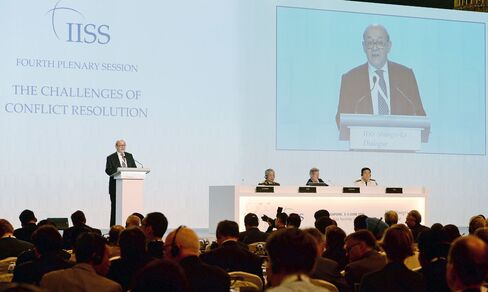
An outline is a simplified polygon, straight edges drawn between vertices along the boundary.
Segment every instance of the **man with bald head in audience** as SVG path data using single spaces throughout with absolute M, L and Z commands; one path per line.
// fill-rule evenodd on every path
M 230 279 L 228 274 L 222 269 L 216 266 L 213 266 L 206 264 L 200 260 L 199 256 L 200 252 L 200 245 L 199 240 L 195 232 L 191 229 L 184 226 L 180 226 L 168 234 L 164 245 L 166 258 L 170 259 L 179 263 L 185 272 L 187 278 L 193 291 L 203 291 L 228 292 L 230 289 Z

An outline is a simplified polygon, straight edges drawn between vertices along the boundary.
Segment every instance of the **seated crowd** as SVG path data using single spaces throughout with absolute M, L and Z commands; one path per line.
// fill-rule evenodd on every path
M 180 226 L 167 234 L 168 220 L 161 212 L 152 212 L 145 216 L 135 213 L 128 217 L 125 226 L 112 226 L 106 239 L 99 230 L 87 225 L 84 213 L 78 210 L 71 215 L 72 226 L 61 234 L 53 223 L 47 220 L 38 222 L 32 210 L 23 210 L 19 217 L 22 226 L 15 230 L 10 222 L 0 218 L 0 263 L 10 263 L 9 272 L 13 273 L 10 283 L 0 283 L 0 291 L 218 291 L 315 291 L 487 291 L 488 269 L 488 223 L 484 216 L 478 215 L 469 219 L 469 235 L 462 236 L 455 224 L 442 225 L 437 223 L 429 227 L 422 225 L 422 216 L 415 209 L 408 213 L 404 224 L 398 224 L 398 213 L 389 210 L 384 214 L 385 221 L 359 214 L 354 221 L 354 232 L 347 235 L 325 209 L 314 213 L 315 228 L 300 228 L 302 219 L 299 214 L 279 212 L 276 219 L 265 218 L 269 225 L 267 232 L 259 231 L 259 220 L 257 214 L 249 213 L 244 217 L 245 231 L 240 232 L 237 222 L 226 220 L 220 221 L 216 229 L 216 242 L 208 246 L 190 227 Z

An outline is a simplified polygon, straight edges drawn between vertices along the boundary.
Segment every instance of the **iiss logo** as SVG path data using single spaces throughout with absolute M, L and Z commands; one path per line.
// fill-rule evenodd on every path
M 93 44 L 99 44 L 104 45 L 110 43 L 109 25 L 92 23 L 86 20 L 84 15 L 80 11 L 70 7 L 62 6 L 60 4 L 62 0 L 59 0 L 54 7 L 45 13 L 51 17 L 51 24 L 53 32 L 57 39 L 72 43 Z

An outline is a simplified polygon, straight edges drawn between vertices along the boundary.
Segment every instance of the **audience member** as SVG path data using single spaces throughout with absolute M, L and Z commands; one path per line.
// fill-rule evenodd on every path
M 377 271 L 383 268 L 387 263 L 386 257 L 376 251 L 376 240 L 373 234 L 367 230 L 359 230 L 347 236 L 345 240 L 345 249 L 349 259 L 349 264 L 346 265 L 345 270 L 345 278 L 351 289 L 354 290 L 355 285 L 359 284 L 364 276 L 368 273 Z
M 40 227 L 33 233 L 32 238 L 35 248 L 35 252 L 40 256 L 31 261 L 25 262 L 16 266 L 14 273 L 13 282 L 18 282 L 39 285 L 42 277 L 45 274 L 52 271 L 71 267 L 73 264 L 61 254 L 63 243 L 62 237 L 55 227 L 49 225 L 45 225 Z
M 465 237 L 459 238 L 453 242 L 448 258 L 447 273 L 447 282 L 452 291 L 487 291 L 480 289 L 484 280 L 486 278 L 488 271 L 488 246 L 483 241 L 476 237 L 471 235 Z
M 138 216 L 134 215 L 131 215 L 127 217 L 126 221 L 125 228 L 134 227 L 140 227 L 141 225 L 141 220 Z
M 257 242 L 265 242 L 267 238 L 268 234 L 259 230 L 258 228 L 259 224 L 259 220 L 256 214 L 252 213 L 248 213 L 244 218 L 244 222 L 246 231 L 241 232 L 239 235 L 239 242 L 241 242 L 245 244 L 249 244 Z
M 33 243 L 32 242 L 32 236 L 33 232 L 37 229 L 37 219 L 35 216 L 33 211 L 26 209 L 27 210 L 23 210 L 19 216 L 19 218 L 22 227 L 15 230 L 13 234 L 16 238 L 25 241 Z
M 416 210 L 411 210 L 407 215 L 405 223 L 411 231 L 413 236 L 414 242 L 417 242 L 418 235 L 423 231 L 428 230 L 429 228 L 425 226 L 420 224 L 422 220 L 421 214 Z
M 128 291 L 131 287 L 131 282 L 135 274 L 151 260 L 146 253 L 146 239 L 142 230 L 137 227 L 131 227 L 124 230 L 120 233 L 119 243 L 120 249 L 120 258 L 112 261 L 107 277 L 112 280 L 118 283 L 122 286 L 123 291 Z
M 291 213 L 288 217 L 286 223 L 286 227 L 289 228 L 299 228 L 301 224 L 301 216 L 296 213 Z
M 242 271 L 257 275 L 261 278 L 263 278 L 262 267 L 262 259 L 248 250 L 239 243 L 237 242 L 239 234 L 239 228 L 237 222 L 225 220 L 220 222 L 219 223 L 216 229 L 217 242 L 219 247 L 209 252 L 200 255 L 200 259 L 205 263 L 219 267 L 227 272 L 238 271 Z
M 469 224 L 469 228 L 468 228 L 470 236 L 471 235 L 473 235 L 475 231 L 479 228 L 485 227 L 486 223 L 486 222 L 485 218 L 481 215 L 476 215 L 478 216 L 472 216 L 474 217 L 470 218 Z
M 328 258 L 337 262 L 340 270 L 344 270 L 345 267 L 348 261 L 344 247 L 344 242 L 346 235 L 344 231 L 340 228 L 336 226 L 332 225 L 326 229 L 325 238 L 325 252 L 323 253 L 323 257 Z
M 111 259 L 114 257 L 120 256 L 120 251 L 119 242 L 118 244 L 120 234 L 124 229 L 124 227 L 120 225 L 114 225 L 110 228 L 109 233 L 108 239 L 109 253 L 109 259 Z
M 427 230 L 420 233 L 418 238 L 419 260 L 422 268 L 418 272 L 423 275 L 427 292 L 428 291 L 435 291 L 440 292 L 444 291 L 449 292 L 450 290 L 447 285 L 446 276 L 447 254 L 450 245 L 447 241 L 447 236 L 443 229 L 431 228 L 431 230 Z
M 356 216 L 353 222 L 354 226 L 354 231 L 358 231 L 363 229 L 367 229 L 367 224 L 366 219 L 368 218 L 366 215 L 362 214 L 357 216 Z
M 82 211 L 78 210 L 71 215 L 71 219 L 73 226 L 67 229 L 63 232 L 64 248 L 67 249 L 72 249 L 77 239 L 81 234 L 89 232 L 95 233 L 101 235 L 101 230 L 93 228 L 87 225 L 86 224 L 86 219 L 85 215 Z
M 327 227 L 332 226 L 338 226 L 334 223 L 336 222 L 329 217 L 323 216 L 316 220 L 314 224 L 315 228 L 317 228 L 324 236 L 327 228 Z
M 25 251 L 33 248 L 33 245 L 29 242 L 17 239 L 13 234 L 14 230 L 10 222 L 4 219 L 0 219 L 0 260 L 10 257 L 18 257 L 21 253 Z
M 385 211 L 384 217 L 385 223 L 389 226 L 391 226 L 398 223 L 398 215 L 396 211 L 390 210 L 386 212 Z
M 385 267 L 378 271 L 367 274 L 362 279 L 359 291 L 414 291 L 418 292 L 425 291 L 425 286 L 421 274 L 411 271 L 405 266 L 404 261 L 406 258 L 414 254 L 413 249 L 414 240 L 411 232 L 408 227 L 402 224 L 396 224 L 387 229 L 382 240 L 381 245 L 387 255 L 388 261 Z
M 448 224 L 444 226 L 443 225 L 443 229 L 446 234 L 448 243 L 452 243 L 456 238 L 461 237 L 460 231 L 459 231 L 458 227 L 452 224 Z
M 168 221 L 164 214 L 157 212 L 153 212 L 146 215 L 142 222 L 142 229 L 146 237 L 147 243 L 147 252 L 149 256 L 156 258 L 164 258 L 164 246 L 163 237 L 167 229 Z
M 50 272 L 44 275 L 41 281 L 41 287 L 51 292 L 78 291 L 95 291 L 99 292 L 110 291 L 122 291 L 121 286 L 117 283 L 104 277 L 107 274 L 110 264 L 108 256 L 109 251 L 104 238 L 100 235 L 90 232 L 85 232 L 80 235 L 75 242 L 74 251 L 76 256 L 77 264 L 71 268 Z
M 131 214 L 134 215 L 138 217 L 140 220 L 142 224 L 143 218 L 144 220 L 144 215 L 140 214 L 142 213 L 135 212 Z
M 278 214 L 277 214 L 276 218 L 274 222 L 274 227 L 273 227 L 272 222 L 269 222 L 267 223 L 271 225 L 267 228 L 266 233 L 271 233 L 275 227 L 277 231 L 278 230 L 286 228 L 286 224 L 288 217 L 288 216 L 286 213 L 282 212 Z
M 179 263 L 183 269 L 193 291 L 203 291 L 228 292 L 230 289 L 230 277 L 225 271 L 218 267 L 209 265 L 202 262 L 199 258 L 199 241 L 197 235 L 193 230 L 183 226 L 181 226 L 168 234 L 164 245 L 166 257 Z
M 310 282 L 309 274 L 312 272 L 317 256 L 317 245 L 314 239 L 309 235 L 299 229 L 294 228 L 279 230 L 269 236 L 266 246 L 269 256 L 268 269 L 268 281 L 273 288 L 266 290 L 271 292 L 278 291 L 330 291 L 327 289 L 316 286 Z
M 141 271 L 136 274 L 133 289 L 130 291 L 137 292 L 153 292 L 157 291 L 178 292 L 191 292 L 190 287 L 183 270 L 179 265 L 169 260 L 163 260 L 155 260 L 145 266 Z
M 474 235 L 481 239 L 482 240 L 487 244 L 488 244 L 488 227 L 482 227 L 484 228 L 479 228 L 475 231 Z
M 321 218 L 322 217 L 330 217 L 330 214 L 328 210 L 324 209 L 321 209 L 317 211 L 314 214 L 314 219 L 317 220 Z
M 330 259 L 321 256 L 325 248 L 325 243 L 323 235 L 315 228 L 309 228 L 304 230 L 304 232 L 313 237 L 316 243 L 317 249 L 317 256 L 314 268 L 310 274 L 311 278 L 324 280 L 333 284 L 340 290 L 338 291 L 344 291 L 348 290 L 346 283 L 343 277 L 340 272 L 339 265 L 334 261 Z
M 372 217 L 368 217 L 367 219 L 366 217 L 366 222 L 367 230 L 368 230 L 374 235 L 377 240 L 381 239 L 384 233 L 389 226 L 384 222 L 380 219 Z

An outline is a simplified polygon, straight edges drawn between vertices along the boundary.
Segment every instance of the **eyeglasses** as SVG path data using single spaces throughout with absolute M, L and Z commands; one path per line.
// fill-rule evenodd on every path
M 379 40 L 377 41 L 365 41 L 365 44 L 368 49 L 373 49 L 376 44 L 377 49 L 382 49 L 386 47 L 387 43 L 388 42 L 384 41 Z

